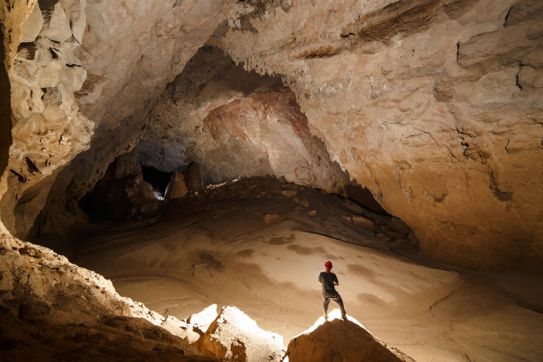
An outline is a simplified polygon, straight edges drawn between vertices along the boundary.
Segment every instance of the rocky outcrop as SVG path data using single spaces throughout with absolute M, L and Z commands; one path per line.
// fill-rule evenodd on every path
M 543 178 L 538 166 L 543 160 L 542 52 L 541 47 L 543 10 L 539 0 L 391 0 L 331 2 L 318 0 L 308 3 L 287 1 L 231 1 L 197 2 L 188 0 L 107 2 L 103 1 L 63 0 L 39 2 L 8 1 L 2 8 L 5 64 L 10 80 L 11 110 L 4 106 L 0 111 L 11 114 L 13 143 L 5 134 L 1 147 L 11 143 L 7 167 L 0 180 L 2 221 L 12 233 L 22 236 L 65 232 L 66 225 L 82 219 L 77 203 L 103 176 L 110 162 L 139 145 L 141 162 L 168 171 L 184 167 L 192 160 L 202 165 L 202 174 L 212 182 L 244 176 L 271 175 L 330 191 L 338 191 L 346 180 L 340 168 L 368 190 L 389 213 L 402 219 L 413 229 L 424 253 L 433 259 L 469 267 L 543 266 L 543 194 L 538 190 Z M 6 129 L 11 121 L 1 120 Z
M 118 295 L 110 281 L 93 272 L 73 265 L 66 258 L 46 249 L 5 236 L 0 236 L 0 270 L 2 277 L 0 281 L 0 296 L 2 347 L 3 357 L 9 360 L 37 359 L 42 360 L 83 360 L 120 358 L 141 360 L 145 356 L 170 360 L 190 360 L 183 355 L 192 348 L 187 344 L 197 336 L 191 326 L 173 317 L 165 317 L 148 309 L 142 304 Z
M 61 0 L 39 4 L 44 25 L 32 42 L 41 21 L 39 15 L 22 18 L 17 10 L 20 6 L 10 6 L 2 13 L 3 21 L 16 22 L 16 27 L 27 30 L 22 38 L 27 42 L 20 45 L 10 74 L 13 121 L 12 133 L 14 140 L 10 150 L 9 173 L 4 174 L 9 189 L 0 202 L 3 221 L 11 232 L 23 236 L 28 234 L 46 202 L 55 201 L 60 203 L 41 214 L 39 224 L 52 231 L 64 229 L 66 221 L 78 218 L 77 201 L 102 177 L 108 166 L 117 156 L 135 147 L 147 113 L 168 82 L 180 73 L 186 63 L 221 22 L 229 5 L 226 0 L 207 3 L 175 0 L 146 2 L 130 1 L 121 3 L 77 0 Z M 21 36 L 12 40 L 10 49 L 17 49 Z M 32 11 L 33 2 L 26 11 L 27 17 Z
M 335 319 L 325 323 L 322 318 L 316 322 L 314 326 L 291 340 L 286 353 L 290 362 L 328 362 L 326 361 L 349 362 L 379 361 L 386 362 L 414 361 L 414 360 L 395 349 L 391 349 L 372 335 L 355 320 L 345 320 Z
M 541 31 L 543 11 L 538 0 L 511 1 L 507 0 L 444 1 L 428 0 L 352 2 L 315 1 L 311 5 L 293 2 L 290 7 L 275 7 L 262 14 L 255 10 L 257 2 L 245 2 L 244 26 L 233 25 L 217 33 L 211 43 L 223 49 L 246 68 L 261 73 L 281 75 L 295 94 L 312 133 L 323 141 L 332 158 L 363 186 L 368 187 L 383 207 L 409 224 L 414 230 L 426 255 L 438 260 L 471 267 L 541 265 L 543 260 L 543 194 L 539 191 L 543 176 L 540 171 L 543 158 L 543 110 L 541 81 L 542 71 Z
M 148 309 L 142 304 L 117 294 L 111 282 L 100 275 L 72 264 L 65 258 L 48 249 L 5 236 L 0 236 L 0 322 L 0 331 L 2 338 L 2 356 L 8 360 L 112 360 L 154 360 L 181 361 L 205 358 L 212 361 L 234 360 L 239 361 L 280 361 L 284 352 L 282 336 L 261 330 L 252 319 L 235 307 L 224 307 L 218 316 L 215 305 L 192 317 L 189 323 L 170 316 L 166 317 Z
M 203 357 L 217 359 L 221 361 L 245 361 L 249 362 L 270 361 L 282 361 L 284 353 L 284 348 L 283 339 L 280 335 L 262 330 L 252 319 L 236 307 L 223 307 L 218 316 L 215 309 L 216 318 L 206 327 L 208 328 L 196 344 L 199 355 Z
M 185 196 L 188 192 L 188 188 L 185 181 L 183 174 L 179 171 L 173 171 L 170 181 L 166 189 L 165 196 L 166 198 L 171 199 L 179 198 Z
M 140 158 L 145 165 L 168 171 L 187 165 L 190 160 L 196 160 L 201 165 L 206 179 L 217 183 L 243 176 L 255 176 L 272 175 L 285 178 L 289 181 L 304 185 L 317 187 L 330 191 L 339 191 L 346 182 L 346 178 L 337 165 L 332 162 L 321 142 L 310 135 L 305 115 L 301 113 L 292 92 L 282 84 L 280 79 L 245 71 L 218 49 L 206 47 L 201 49 L 188 64 L 183 73 L 172 82 L 151 114 L 144 137 L 139 146 Z
M 133 151 L 120 156 L 113 162 L 109 166 L 104 176 L 94 187 L 91 191 L 85 195 L 79 203 L 79 207 L 84 211 L 91 221 L 117 221 L 119 222 L 141 218 L 148 216 L 153 213 L 159 208 L 160 204 L 155 195 L 152 185 L 144 181 L 140 165 L 137 160 L 137 153 Z

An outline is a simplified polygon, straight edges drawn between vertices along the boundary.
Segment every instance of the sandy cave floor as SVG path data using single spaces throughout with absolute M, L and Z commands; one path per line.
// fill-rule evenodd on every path
M 420 361 L 543 361 L 543 275 L 525 274 L 519 272 L 481 273 L 454 270 L 427 262 L 411 247 L 400 242 L 386 242 L 374 233 L 348 221 L 353 212 L 343 199 L 314 190 L 263 179 L 249 179 L 171 202 L 162 217 L 119 225 L 93 225 L 87 232 L 88 238 L 76 242 L 76 263 L 96 271 L 111 279 L 120 294 L 139 300 L 158 312 L 184 318 L 214 303 L 239 307 L 257 321 L 262 328 L 283 334 L 286 342 L 312 324 L 322 313 L 320 286 L 317 279 L 324 258 L 328 257 L 335 261 L 334 269 L 340 280 L 339 290 L 344 300 L 348 313 L 360 321 L 376 336 Z

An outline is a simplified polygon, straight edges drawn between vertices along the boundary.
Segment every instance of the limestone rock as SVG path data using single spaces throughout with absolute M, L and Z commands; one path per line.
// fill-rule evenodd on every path
M 250 317 L 235 307 L 224 307 L 217 317 L 211 324 L 206 332 L 198 342 L 198 348 L 202 356 L 223 361 L 245 361 L 249 362 L 270 361 L 281 361 L 284 353 L 284 348 L 283 339 L 280 335 L 262 330 Z
M 180 198 L 184 196 L 188 193 L 188 189 L 186 184 L 184 178 L 183 174 L 179 171 L 174 171 L 171 177 L 170 182 L 167 187 L 165 194 L 165 198 L 172 199 Z
M 33 11 L 28 17 L 25 22 L 23 26 L 21 38 L 21 43 L 31 42 L 35 42 L 36 38 L 40 32 L 44 23 L 44 20 L 38 2 L 34 7 Z
M 187 168 L 188 190 L 198 192 L 204 190 L 204 185 L 201 168 L 199 164 L 195 162 L 190 162 Z
M 148 111 L 167 83 L 177 75 L 196 51 L 209 37 L 224 17 L 226 9 L 231 5 L 226 1 L 202 2 L 172 0 L 143 2 L 138 1 L 116 2 L 106 1 L 60 0 L 40 7 L 45 21 L 37 40 L 19 48 L 18 58 L 10 72 L 13 129 L 13 139 L 8 168 L 14 170 L 3 174 L 1 182 L 6 182 L 9 190 L 0 200 L 1 219 L 11 232 L 20 235 L 37 237 L 28 233 L 38 216 L 44 233 L 62 233 L 67 224 L 82 220 L 83 215 L 78 209 L 77 203 L 105 173 L 109 164 L 118 156 L 131 150 L 136 144 Z M 14 54 L 19 44 L 20 29 L 36 1 L 14 2 L 15 6 L 10 2 L 5 11 L 2 5 L 2 23 L 13 29 L 9 52 Z M 34 164 L 40 172 L 29 172 L 27 162 Z M 14 58 L 10 56 L 7 62 L 10 66 Z M 18 206 L 18 199 L 27 201 Z M 44 205 L 47 199 L 56 201 Z M 45 206 L 50 210 L 40 212 Z
M 223 51 L 212 47 L 202 47 L 180 75 L 169 86 L 152 112 L 146 133 L 139 146 L 140 158 L 145 165 L 168 171 L 186 165 L 189 160 L 197 160 L 206 176 L 217 184 L 237 177 L 273 175 L 299 184 L 316 186 L 329 191 L 338 191 L 346 181 L 346 177 L 330 159 L 321 143 L 311 136 L 304 114 L 300 112 L 292 93 L 281 82 L 277 77 L 269 77 L 247 72 L 224 55 Z
M 330 321 L 319 325 L 319 322 L 307 331 L 292 339 L 289 344 L 287 350 L 287 355 L 290 362 L 326 362 L 330 361 L 349 362 L 381 361 L 385 362 L 414 361 L 405 355 L 390 349 L 360 325 L 350 320 L 345 321 L 338 319 L 334 319 Z
M 361 227 L 368 230 L 373 231 L 375 230 L 375 225 L 373 221 L 361 215 L 353 215 L 349 217 L 352 223 Z
M 267 224 L 271 224 L 279 222 L 283 220 L 284 218 L 284 217 L 278 214 L 274 213 L 265 213 L 263 216 L 264 223 Z
M 543 175 L 532 166 L 543 164 L 543 130 L 540 126 L 543 115 L 542 90 L 537 75 L 541 68 L 542 10 L 539 0 L 427 1 L 395 2 L 385 0 L 368 2 L 350 0 L 346 2 L 315 1 L 313 6 L 295 2 L 287 9 L 264 10 L 265 17 L 256 13 L 240 16 L 251 24 L 251 32 L 235 27 L 214 36 L 210 43 L 223 49 L 246 68 L 264 74 L 280 74 L 294 92 L 312 133 L 323 141 L 331 157 L 361 185 L 368 188 L 377 200 L 389 213 L 403 219 L 418 236 L 423 253 L 435 259 L 471 267 L 508 266 L 529 262 L 534 266 L 543 266 L 543 213 L 543 193 L 539 192 Z
M 297 191 L 295 190 L 282 190 L 281 193 L 284 196 L 288 198 L 292 198 L 296 196 L 297 195 Z
M 42 35 L 56 42 L 61 43 L 69 39 L 72 35 L 70 24 L 70 22 L 65 12 L 63 7 L 59 1 L 54 6 L 47 28 L 43 31 Z
M 184 355 L 184 348 L 191 348 L 185 342 L 193 332 L 191 326 L 173 317 L 165 317 L 148 309 L 142 304 L 117 294 L 111 282 L 98 274 L 72 264 L 64 257 L 44 248 L 0 234 L 0 306 L 2 310 L 0 327 L 4 341 L 11 341 L 13 348 L 3 351 L 3 357 L 12 360 L 22 360 L 35 359 L 36 353 L 40 353 L 40 360 L 56 360 L 65 358 L 71 360 L 85 356 L 89 359 L 125 359 L 158 358 L 168 360 L 188 360 Z M 165 327 L 170 333 L 166 332 L 161 326 Z

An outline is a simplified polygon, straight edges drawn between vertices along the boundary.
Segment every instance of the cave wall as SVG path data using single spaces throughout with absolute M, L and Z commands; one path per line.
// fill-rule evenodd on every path
M 283 85 L 280 78 L 259 75 L 253 72 L 247 72 L 233 62 L 222 50 L 204 46 L 190 61 L 183 72 L 169 85 L 150 115 L 146 130 L 138 147 L 142 164 L 170 172 L 185 166 L 192 160 L 202 165 L 204 177 L 210 182 L 218 183 L 240 177 L 272 175 L 298 184 L 321 188 L 330 192 L 340 192 L 348 178 L 330 158 L 322 142 L 310 134 L 305 116 L 300 110 L 292 91 Z
M 207 162 L 208 172 L 214 179 L 232 175 L 237 168 L 242 175 L 267 173 L 330 190 L 344 177 L 332 160 L 361 185 L 368 188 L 385 209 L 408 223 L 416 233 L 424 253 L 434 259 L 469 267 L 540 266 L 543 262 L 543 166 L 543 49 L 543 6 L 539 0 L 386 0 L 330 2 L 326 1 L 263 0 L 198 2 L 187 0 L 109 2 L 105 1 L 55 0 L 4 3 L 1 16 L 8 42 L 4 44 L 11 90 L 12 136 L 8 164 L 0 183 L 0 217 L 11 232 L 23 238 L 37 232 L 63 233 L 68 223 L 84 219 L 76 203 L 103 175 L 109 164 L 118 156 L 142 144 L 144 162 L 152 163 L 144 154 L 160 147 L 159 135 L 165 136 L 173 154 Z M 270 75 L 270 84 L 260 83 L 247 90 L 220 79 L 196 74 L 197 79 L 183 78 L 184 65 L 203 44 L 221 49 L 247 70 Z M 250 119 L 265 119 L 280 126 L 267 129 Z M 305 165 L 303 173 L 293 175 L 291 165 Z M 176 84 L 179 80 L 196 94 L 191 96 Z M 263 148 L 261 134 L 271 135 L 269 145 Z M 286 153 L 297 157 L 283 161 Z M 225 151 L 237 157 L 227 159 Z M 194 80 L 202 89 L 191 87 Z
M 134 147 L 141 132 L 147 114 L 168 82 L 181 72 L 185 64 L 212 33 L 226 15 L 230 1 L 201 2 L 172 0 L 143 2 L 134 0 L 121 2 L 72 0 L 39 2 L 43 8 L 23 24 L 23 29 L 27 29 L 10 73 L 13 116 L 12 132 L 14 141 L 10 149 L 9 168 L 14 171 L 6 175 L 9 189 L 0 202 L 3 221 L 12 233 L 22 237 L 32 237 L 28 232 L 47 224 L 63 233 L 67 220 L 82 219 L 76 203 L 104 173 L 110 163 L 119 155 L 125 153 Z M 57 203 L 49 210 L 42 210 L 52 200 Z
M 408 223 L 415 231 L 425 254 L 437 260 L 472 267 L 513 266 L 521 261 L 525 264 L 540 265 L 543 258 L 543 215 L 541 186 L 543 179 L 542 25 L 542 2 L 535 0 L 472 0 L 346 1 L 341 3 L 315 0 L 311 2 L 293 2 L 289 8 L 276 7 L 217 33 L 210 43 L 227 51 L 235 61 L 261 73 L 280 74 L 287 80 L 308 120 L 311 132 L 323 140 L 332 158 L 362 185 L 368 187 L 384 208 Z

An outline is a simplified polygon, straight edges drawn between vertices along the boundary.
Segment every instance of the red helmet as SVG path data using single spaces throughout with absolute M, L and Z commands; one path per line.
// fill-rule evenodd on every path
M 324 266 L 326 270 L 331 270 L 333 266 L 333 264 L 330 260 L 326 259 L 324 263 Z

